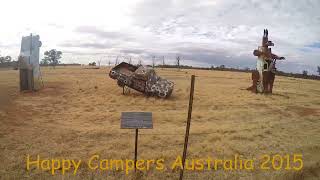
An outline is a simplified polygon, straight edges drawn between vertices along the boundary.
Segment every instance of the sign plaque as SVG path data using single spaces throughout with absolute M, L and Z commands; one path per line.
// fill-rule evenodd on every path
M 121 129 L 152 129 L 153 127 L 152 117 L 152 113 L 150 112 L 122 112 L 121 117 Z
M 137 155 L 138 149 L 138 135 L 139 129 L 152 129 L 153 127 L 152 116 L 152 112 L 122 112 L 121 115 L 121 129 L 135 129 L 135 156 L 134 154 L 135 172 L 136 170 Z

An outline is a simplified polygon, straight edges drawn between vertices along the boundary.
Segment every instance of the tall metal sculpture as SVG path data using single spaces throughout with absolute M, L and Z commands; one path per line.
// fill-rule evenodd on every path
M 273 85 L 275 77 L 276 67 L 275 67 L 277 59 L 278 60 L 283 60 L 286 58 L 275 55 L 271 52 L 271 48 L 268 47 L 270 46 L 274 46 L 274 43 L 268 39 L 268 30 L 264 28 L 264 32 L 262 40 L 262 45 L 258 47 L 259 48 L 253 51 L 253 55 L 258 57 L 256 66 L 256 70 L 252 72 L 252 86 L 246 89 L 253 91 L 251 92 L 260 93 L 272 93 Z
M 30 36 L 22 37 L 20 54 L 19 57 L 20 79 L 20 89 L 21 91 L 26 90 L 36 90 L 40 89 L 40 83 L 39 54 L 40 48 L 42 44 L 39 35 L 35 36 L 31 34 Z

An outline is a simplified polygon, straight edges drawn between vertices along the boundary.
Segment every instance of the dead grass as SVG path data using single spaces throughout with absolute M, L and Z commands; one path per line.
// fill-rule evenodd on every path
M 62 179 L 61 175 L 52 176 L 47 172 L 33 170 L 28 172 L 25 167 L 26 153 L 34 156 L 38 154 L 47 158 L 63 158 L 87 160 L 92 154 L 98 154 L 104 158 L 120 159 L 133 158 L 134 146 L 134 130 L 120 130 L 120 112 L 125 111 L 153 111 L 154 130 L 141 130 L 139 138 L 139 159 L 156 159 L 163 158 L 169 163 L 182 154 L 191 74 L 196 74 L 196 79 L 194 103 L 188 153 L 188 158 L 202 158 L 211 157 L 226 158 L 231 157 L 235 154 L 240 154 L 247 158 L 260 156 L 264 154 L 288 154 L 299 153 L 303 154 L 304 169 L 298 172 L 288 171 L 263 171 L 257 169 L 253 171 L 186 171 L 185 179 L 320 179 L 320 172 L 320 85 L 319 81 L 280 77 L 276 78 L 273 95 L 265 95 L 253 94 L 243 89 L 250 85 L 250 74 L 244 73 L 217 71 L 158 69 L 158 74 L 175 82 L 175 87 L 172 97 L 166 100 L 150 97 L 144 97 L 141 93 L 133 91 L 124 97 L 114 81 L 107 76 L 108 69 L 82 69 L 78 67 L 58 67 L 54 69 L 42 69 L 45 88 L 37 92 L 31 93 L 18 93 L 18 71 L 8 70 L 0 72 L 0 160 L 0 177 L 4 179 L 19 179 L 23 178 L 42 179 Z M 141 172 L 137 174 L 131 173 L 128 177 L 122 172 L 89 171 L 83 164 L 75 177 L 69 173 L 63 177 L 69 179 L 104 179 L 106 176 L 111 179 L 177 179 L 180 172 L 169 170 L 159 172 L 155 170 Z

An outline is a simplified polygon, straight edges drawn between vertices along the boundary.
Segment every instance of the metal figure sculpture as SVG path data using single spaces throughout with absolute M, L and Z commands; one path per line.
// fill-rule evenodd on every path
M 123 93 L 125 93 L 127 87 L 134 89 L 147 95 L 152 95 L 157 96 L 163 98 L 169 97 L 172 93 L 174 85 L 174 83 L 158 76 L 156 74 L 153 68 L 148 67 L 144 66 L 135 66 L 125 62 L 123 62 L 111 69 L 109 75 L 112 79 L 116 79 L 119 86 L 123 88 Z
M 272 93 L 273 85 L 275 77 L 276 67 L 275 67 L 277 59 L 278 60 L 283 60 L 286 58 L 275 55 L 271 52 L 271 48 L 268 47 L 270 46 L 274 46 L 274 43 L 268 39 L 268 30 L 264 28 L 264 32 L 262 40 L 262 45 L 258 47 L 259 48 L 253 51 L 253 55 L 258 57 L 256 66 L 256 70 L 252 72 L 252 86 L 246 89 L 253 91 L 251 92 L 260 93 Z

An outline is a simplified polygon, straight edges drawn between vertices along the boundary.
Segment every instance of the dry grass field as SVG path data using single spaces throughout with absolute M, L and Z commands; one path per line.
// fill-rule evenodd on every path
M 197 158 L 232 158 L 236 153 L 246 158 L 254 158 L 258 159 L 265 154 L 273 155 L 298 154 L 303 154 L 303 169 L 299 171 L 289 170 L 262 170 L 256 167 L 253 171 L 243 170 L 231 170 L 227 171 L 221 168 L 217 170 L 185 171 L 185 179 L 320 179 L 320 81 L 298 79 L 285 77 L 276 77 L 273 95 L 254 94 L 245 90 L 251 83 L 251 75 L 247 73 L 218 71 L 161 69 L 156 70 L 158 74 L 174 82 L 176 86 L 170 99 L 161 99 L 153 97 L 145 97 L 141 93 L 133 91 L 126 95 L 122 95 L 122 89 L 117 86 L 116 82 L 107 76 L 108 68 L 94 69 L 85 69 L 81 67 L 57 67 L 56 69 L 42 68 L 43 79 L 45 88 L 37 92 L 19 92 L 18 79 L 18 71 L 10 70 L 0 70 L 0 178 L 5 179 L 117 179 L 178 179 L 180 171 L 168 169 L 161 171 L 152 168 L 148 171 L 131 172 L 126 176 L 123 171 L 113 171 L 90 170 L 84 162 L 74 176 L 71 171 L 62 176 L 60 170 L 53 177 L 49 172 L 32 168 L 29 172 L 26 168 L 26 158 L 29 153 L 34 160 L 37 155 L 47 159 L 54 158 L 81 159 L 85 162 L 93 155 L 97 154 L 104 159 L 133 159 L 134 151 L 134 130 L 120 129 L 120 114 L 124 111 L 153 111 L 153 130 L 140 130 L 138 154 L 138 159 L 165 159 L 165 164 L 169 167 L 176 157 L 182 154 L 187 113 L 191 73 L 196 75 L 195 90 L 192 119 L 189 140 L 188 159 Z

